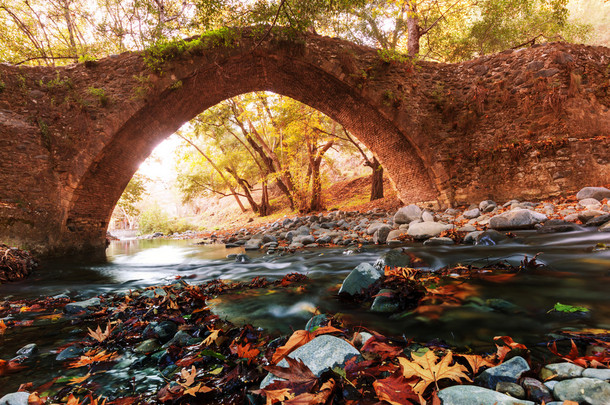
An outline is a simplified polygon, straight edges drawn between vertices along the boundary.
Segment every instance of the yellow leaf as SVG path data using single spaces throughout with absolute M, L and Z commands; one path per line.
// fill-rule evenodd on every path
M 104 332 L 103 330 L 103 333 L 99 325 L 98 326 L 96 330 L 94 331 L 90 328 L 88 328 L 89 332 L 89 336 L 91 337 L 100 343 L 107 339 L 113 330 L 115 328 L 112 328 L 110 323 L 109 321 Z
M 398 359 L 402 367 L 404 377 L 408 379 L 416 376 L 422 380 L 412 384 L 413 389 L 415 393 L 422 395 L 428 386 L 433 382 L 436 384 L 439 380 L 447 378 L 456 381 L 462 379 L 471 380 L 465 373 L 467 370 L 464 366 L 457 364 L 450 366 L 453 360 L 450 350 L 439 362 L 437 357 L 431 349 L 422 356 L 413 355 L 413 362 L 403 357 Z
M 271 405 L 276 402 L 280 402 L 294 398 L 294 395 L 288 387 L 283 389 L 273 390 L 263 390 L 265 394 L 267 400 L 266 405 Z
M 195 378 L 197 374 L 197 370 L 193 364 L 189 372 L 187 369 L 182 369 L 181 374 L 181 378 L 185 380 L 184 386 L 191 386 L 194 382 Z
M 213 330 L 209 331 L 211 332 L 209 336 L 202 342 L 205 346 L 209 346 L 211 343 L 216 342 L 219 338 L 219 333 L 223 330 L 219 329 L 217 330 Z
M 197 385 L 191 388 L 185 390 L 184 392 L 185 396 L 187 394 L 194 396 L 196 396 L 196 393 L 206 393 L 212 391 L 213 391 L 213 389 L 206 386 L 202 386 L 202 385 L 203 384 L 199 383 Z

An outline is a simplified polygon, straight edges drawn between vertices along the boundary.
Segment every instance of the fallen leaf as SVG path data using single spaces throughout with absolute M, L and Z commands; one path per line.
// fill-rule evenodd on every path
M 208 346 L 213 343 L 217 341 L 219 338 L 219 334 L 222 330 L 220 329 L 216 330 L 212 329 L 210 335 L 204 339 L 202 343 L 206 346 Z
M 418 401 L 418 395 L 413 390 L 404 376 L 399 372 L 384 379 L 380 379 L 373 382 L 373 386 L 377 395 L 380 400 L 388 402 L 393 405 L 403 405 L 408 404 L 410 400 Z
M 503 362 L 507 354 L 513 349 L 520 349 L 527 350 L 527 347 L 524 345 L 516 342 L 509 336 L 494 336 L 494 341 L 498 340 L 502 340 L 506 346 L 501 346 L 496 343 L 497 351 L 496 355 L 499 361 Z
M 39 397 L 37 392 L 33 392 L 35 393 L 31 393 L 28 398 L 28 405 L 42 405 L 46 402 Z
M 310 391 L 312 387 L 316 384 L 317 378 L 305 364 L 301 360 L 288 357 L 285 358 L 288 364 L 287 368 L 271 365 L 263 367 L 265 370 L 287 381 L 276 381 L 268 386 L 273 389 L 290 388 L 297 394 Z
M 271 364 L 276 364 L 297 348 L 307 343 L 317 336 L 319 335 L 336 332 L 342 333 L 342 331 L 331 326 L 317 328 L 314 332 L 309 332 L 305 330 L 299 330 L 295 331 L 284 345 L 278 348 L 272 357 Z
M 197 374 L 197 371 L 194 365 L 193 365 L 190 370 L 184 369 L 181 370 L 181 378 L 185 380 L 185 381 L 182 385 L 186 387 L 188 387 L 192 385 L 193 384 Z
M 422 395 L 426 389 L 431 383 L 435 383 L 438 389 L 437 382 L 442 379 L 449 379 L 455 381 L 462 379 L 471 380 L 465 373 L 468 370 L 463 366 L 459 364 L 450 365 L 453 361 L 452 353 L 449 350 L 440 361 L 433 351 L 429 350 L 424 355 L 420 356 L 413 355 L 413 360 L 411 361 L 403 357 L 397 358 L 403 369 L 403 374 L 405 378 L 419 377 L 422 380 L 412 384 L 413 389 L 415 393 Z
M 322 405 L 326 404 L 329 398 L 332 394 L 335 387 L 335 383 L 334 379 L 331 379 L 325 382 L 317 393 L 304 393 L 297 396 L 283 403 L 286 405 Z
M 272 390 L 260 390 L 262 395 L 266 396 L 266 405 L 272 405 L 273 403 L 280 402 L 294 398 L 294 394 L 291 389 L 287 388 Z
M 188 394 L 194 396 L 198 393 L 206 393 L 212 391 L 213 391 L 213 389 L 206 386 L 202 386 L 202 383 L 198 383 L 197 385 L 188 389 L 184 390 L 184 395 Z
M 479 355 L 472 355 L 460 354 L 459 357 L 466 359 L 472 371 L 473 375 L 476 375 L 481 367 L 492 367 L 496 364 L 492 362 Z
M 100 343 L 107 339 L 110 335 L 114 328 L 112 328 L 110 323 L 109 321 L 104 332 L 102 332 L 102 331 L 99 325 L 98 325 L 96 330 L 94 331 L 90 328 L 88 328 L 89 334 L 90 338 L 91 337 Z
M 68 384 L 71 385 L 75 385 L 80 384 L 84 381 L 88 379 L 91 375 L 91 373 L 88 373 L 84 376 L 80 377 L 76 377 L 72 378 Z
M 4 324 L 4 320 L 0 320 L 0 335 L 4 334 L 5 330 L 6 332 L 7 327 L 5 323 Z

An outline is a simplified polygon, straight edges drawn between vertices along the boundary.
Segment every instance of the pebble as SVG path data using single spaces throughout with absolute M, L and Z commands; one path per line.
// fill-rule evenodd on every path
M 524 389 L 521 385 L 515 383 L 507 382 L 501 381 L 503 382 L 498 382 L 496 386 L 495 391 L 508 395 L 515 398 L 521 399 L 525 399 L 526 393 Z
M 338 293 L 344 293 L 352 295 L 360 293 L 362 290 L 367 288 L 380 278 L 381 278 L 382 274 L 377 268 L 367 263 L 362 263 L 352 270 L 348 276 L 344 280 Z
M 561 380 L 573 378 L 581 376 L 584 370 L 584 368 L 574 364 L 565 362 L 563 363 L 557 363 L 549 364 L 543 367 L 540 372 L 540 378 L 543 380 L 553 379 L 556 380 Z
M 72 314 L 78 313 L 83 311 L 90 307 L 101 306 L 101 300 L 96 297 L 90 299 L 66 304 L 65 309 L 64 307 L 65 312 Z
M 441 401 L 442 405 L 535 405 L 534 402 L 519 399 L 485 388 L 472 385 L 455 385 L 439 391 L 438 396 Z
M 575 378 L 558 382 L 553 389 L 553 394 L 556 399 L 565 401 L 569 400 L 592 405 L 608 405 L 610 402 L 610 383 L 598 379 L 590 378 Z
M 495 388 L 498 382 L 504 381 L 516 383 L 519 377 L 525 372 L 531 370 L 526 360 L 520 356 L 516 356 L 505 362 L 497 366 L 488 369 L 482 372 L 475 380 L 490 388 Z

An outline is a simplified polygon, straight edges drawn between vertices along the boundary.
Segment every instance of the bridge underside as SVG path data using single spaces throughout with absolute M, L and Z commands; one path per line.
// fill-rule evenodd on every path
M 502 201 L 514 198 L 535 199 L 566 194 L 588 185 L 603 185 L 610 180 L 610 93 L 606 67 L 610 60 L 610 49 L 557 44 L 520 51 L 508 52 L 456 65 L 383 62 L 374 50 L 343 41 L 311 35 L 291 41 L 272 36 L 262 44 L 246 31 L 231 47 L 216 47 L 178 56 L 152 71 L 141 54 L 126 54 L 102 60 L 92 65 L 74 65 L 59 69 L 0 66 L 0 75 L 6 87 L 0 95 L 0 242 L 30 248 L 42 254 L 104 253 L 107 226 L 113 207 L 138 166 L 162 140 L 200 112 L 231 96 L 264 89 L 288 96 L 316 108 L 345 126 L 377 155 L 403 202 L 425 202 L 443 206 L 470 203 L 489 198 Z M 104 103 L 99 97 L 99 88 L 107 95 Z

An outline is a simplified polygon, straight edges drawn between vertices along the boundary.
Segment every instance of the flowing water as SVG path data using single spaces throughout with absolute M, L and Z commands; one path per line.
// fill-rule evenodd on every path
M 303 328 L 315 309 L 321 312 L 341 313 L 348 322 L 384 333 L 424 342 L 439 339 L 450 345 L 484 351 L 493 347 L 493 336 L 509 335 L 518 341 L 535 345 L 548 340 L 551 333 L 570 328 L 610 328 L 610 251 L 594 247 L 599 244 L 610 244 L 610 234 L 589 230 L 579 232 L 540 235 L 532 231 L 521 232 L 507 243 L 493 246 L 423 246 L 419 243 L 406 245 L 406 249 L 426 261 L 428 270 L 450 265 L 463 264 L 482 265 L 502 261 L 517 265 L 527 256 L 539 255 L 537 259 L 545 267 L 520 273 L 499 283 L 483 278 L 466 280 L 469 294 L 462 305 L 440 309 L 429 313 L 375 314 L 356 304 L 339 300 L 336 295 L 341 282 L 352 269 L 362 262 L 373 263 L 388 247 L 364 246 L 361 251 L 348 254 L 342 249 L 314 249 L 282 254 L 247 253 L 252 258 L 250 263 L 238 263 L 225 257 L 231 253 L 243 253 L 241 248 L 225 249 L 223 245 L 202 246 L 188 240 L 130 240 L 113 242 L 107 251 L 108 261 L 102 264 L 89 264 L 57 261 L 47 263 L 26 281 L 0 286 L 0 299 L 30 298 L 66 294 L 76 301 L 104 293 L 133 290 L 155 285 L 173 283 L 177 276 L 187 277 L 189 283 L 202 283 L 216 278 L 247 282 L 258 275 L 273 280 L 294 272 L 306 274 L 312 280 L 302 289 L 256 289 L 221 296 L 210 303 L 219 315 L 237 323 L 248 323 L 281 333 Z M 58 347 L 70 340 L 58 325 L 44 328 L 21 328 L 23 335 L 0 336 L 0 358 L 9 360 L 24 343 L 36 343 L 42 348 Z M 583 316 L 571 316 L 548 312 L 557 303 L 588 307 L 591 311 Z

